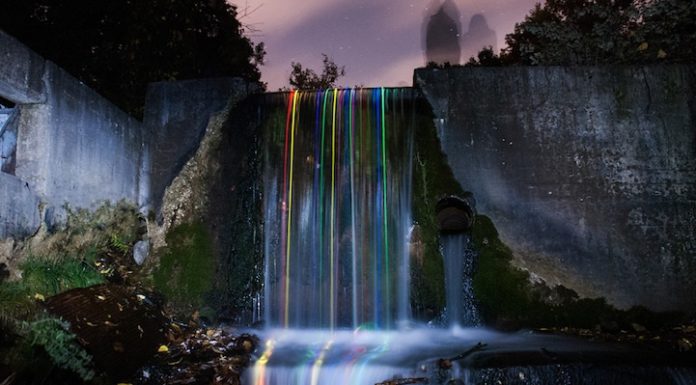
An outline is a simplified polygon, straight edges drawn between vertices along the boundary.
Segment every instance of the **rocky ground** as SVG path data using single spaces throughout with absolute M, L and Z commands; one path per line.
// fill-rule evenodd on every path
M 685 323 L 677 325 L 663 327 L 655 330 L 651 330 L 639 324 L 632 324 L 630 330 L 603 328 L 599 325 L 593 329 L 586 329 L 565 327 L 555 328 L 543 328 L 535 330 L 541 333 L 548 333 L 575 336 L 594 341 L 631 344 L 672 352 L 696 352 L 696 319 L 692 319 Z

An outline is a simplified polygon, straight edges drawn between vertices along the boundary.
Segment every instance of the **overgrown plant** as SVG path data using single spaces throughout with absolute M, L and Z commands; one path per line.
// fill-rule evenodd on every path
M 37 304 L 49 297 L 71 289 L 88 287 L 114 279 L 114 266 L 130 265 L 132 245 L 142 236 L 141 220 L 134 206 L 121 202 L 114 205 L 107 203 L 93 211 L 65 209 L 67 214 L 65 223 L 28 241 L 18 248 L 16 259 L 20 261 L 15 267 L 20 273 L 21 279 L 0 281 L 0 340 L 2 348 L 0 355 L 20 357 L 11 362 L 5 359 L 0 364 L 11 365 L 18 362 L 28 362 L 34 355 L 32 347 L 41 345 L 56 366 L 73 371 L 86 380 L 95 375 L 88 366 L 88 358 L 73 335 L 67 331 L 67 325 L 59 320 L 47 318 Z
M 65 369 L 69 370 L 77 374 L 85 381 L 89 381 L 93 379 L 95 375 L 95 371 L 92 367 L 92 358 L 79 344 L 76 336 L 69 331 L 69 324 L 62 320 L 50 317 L 45 317 L 26 323 L 22 326 L 26 333 L 26 337 L 32 346 L 43 348 L 56 366 Z

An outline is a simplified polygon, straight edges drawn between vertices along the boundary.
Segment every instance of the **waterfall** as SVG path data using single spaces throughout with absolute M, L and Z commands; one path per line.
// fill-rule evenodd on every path
M 473 292 L 472 279 L 475 268 L 474 263 L 476 254 L 472 246 L 470 236 L 464 232 L 456 234 L 445 234 L 441 235 L 442 254 L 444 259 L 445 269 L 446 309 L 446 318 L 450 327 L 467 327 L 480 325 L 480 318 L 475 303 L 475 298 Z
M 278 111 L 266 122 L 264 222 L 265 242 L 265 319 L 270 326 L 301 328 L 359 328 L 389 329 L 408 317 L 408 236 L 411 223 L 411 165 L 413 142 L 413 89 L 335 89 L 313 92 L 297 91 L 272 95 L 269 103 Z
M 445 275 L 447 320 L 451 328 L 430 328 L 409 322 L 409 237 L 412 226 L 411 191 L 416 102 L 421 103 L 412 89 L 354 89 L 266 94 L 264 125 L 264 235 L 265 269 L 263 298 L 254 298 L 254 318 L 262 316 L 268 327 L 260 332 L 265 343 L 252 367 L 245 372 L 243 380 L 246 385 L 336 384 L 341 385 L 389 383 L 467 384 L 520 382 L 537 384 L 552 383 L 605 383 L 634 384 L 635 380 L 622 359 L 626 349 L 558 336 L 530 333 L 507 335 L 480 326 L 472 289 L 475 255 L 468 231 L 475 215 L 468 201 L 450 196 L 437 203 L 435 213 L 440 232 Z M 651 383 L 688 383 L 694 375 L 690 367 L 680 368 L 650 367 L 639 373 Z M 597 357 L 598 365 L 585 363 L 586 357 Z M 645 352 L 627 356 L 644 357 Z M 644 370 L 634 365 L 629 370 Z

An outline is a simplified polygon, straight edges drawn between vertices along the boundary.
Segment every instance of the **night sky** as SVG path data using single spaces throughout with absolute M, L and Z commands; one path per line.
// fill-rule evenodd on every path
M 439 8 L 442 0 L 236 0 L 241 21 L 248 26 L 248 35 L 256 42 L 264 41 L 267 50 L 266 65 L 262 67 L 263 79 L 271 91 L 287 85 L 292 60 L 320 71 L 322 53 L 329 55 L 337 64 L 345 66 L 346 76 L 339 80 L 339 86 L 411 86 L 413 68 L 424 66 L 426 61 L 423 50 L 423 36 L 424 25 Z M 469 21 L 474 14 L 480 13 L 484 15 L 489 25 L 496 33 L 498 49 L 504 47 L 504 36 L 513 30 L 515 23 L 521 21 L 538 0 L 452 0 L 459 12 L 459 21 L 465 34 L 468 30 Z

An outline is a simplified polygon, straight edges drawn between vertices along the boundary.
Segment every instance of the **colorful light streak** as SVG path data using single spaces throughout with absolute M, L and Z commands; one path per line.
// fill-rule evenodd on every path
M 403 204 L 410 193 L 410 154 L 405 149 L 413 130 L 410 126 L 391 128 L 391 121 L 406 121 L 403 100 L 413 98 L 412 93 L 381 89 L 334 89 L 315 92 L 295 91 L 285 95 L 285 127 L 272 126 L 276 133 L 270 137 L 284 137 L 269 149 L 267 170 L 278 173 L 273 178 L 281 208 L 279 214 L 268 213 L 266 232 L 272 235 L 274 228 L 281 230 L 275 241 L 269 241 L 266 248 L 272 256 L 274 250 L 282 257 L 267 264 L 272 270 L 267 286 L 266 301 L 273 308 L 267 310 L 269 324 L 286 327 L 302 326 L 335 328 L 352 327 L 366 323 L 378 328 L 394 328 L 396 315 L 409 313 L 396 308 L 408 305 L 400 288 L 409 286 L 396 283 L 408 279 L 408 273 L 397 267 L 407 263 L 401 258 L 407 258 L 405 237 L 410 226 L 409 204 Z M 390 147 L 398 150 L 391 154 Z

